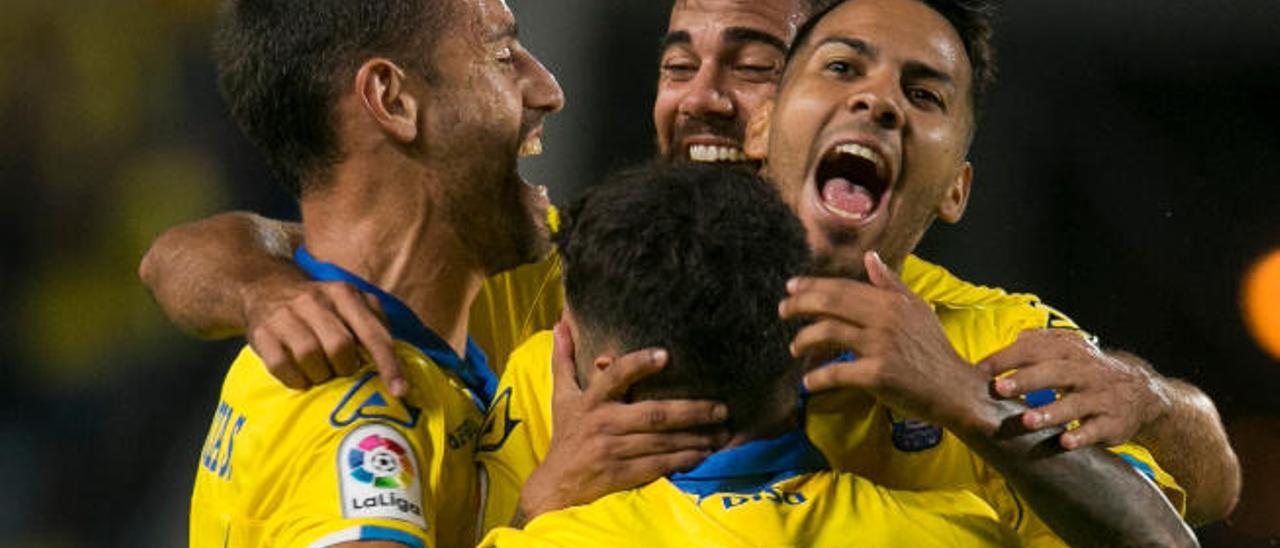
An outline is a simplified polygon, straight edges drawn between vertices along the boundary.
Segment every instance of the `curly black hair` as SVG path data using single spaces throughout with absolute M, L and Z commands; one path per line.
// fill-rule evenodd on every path
M 611 343 L 626 351 L 655 346 L 667 349 L 672 359 L 665 369 L 632 387 L 633 399 L 707 398 L 725 401 L 730 411 L 730 429 L 741 430 L 759 426 L 783 405 L 793 405 L 800 369 L 788 350 L 797 325 L 780 320 L 776 307 L 786 294 L 785 282 L 807 270 L 810 257 L 802 225 L 768 182 L 745 170 L 701 165 L 655 163 L 617 173 L 572 205 L 556 238 L 563 260 L 566 298 L 579 326 L 579 337 L 599 349 Z

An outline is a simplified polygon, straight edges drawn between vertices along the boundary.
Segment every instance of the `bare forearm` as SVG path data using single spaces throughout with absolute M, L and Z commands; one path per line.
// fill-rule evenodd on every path
M 1162 379 L 1170 404 L 1168 412 L 1139 430 L 1134 440 L 1150 450 L 1162 467 L 1175 478 L 1187 493 L 1186 517 L 1188 522 L 1198 525 L 1224 519 L 1234 508 L 1238 500 L 1241 488 L 1240 466 L 1212 400 L 1195 386 L 1178 380 Z
M 986 399 L 981 403 L 983 419 L 975 426 L 958 432 L 965 443 L 992 465 L 1008 480 L 1042 520 L 1068 544 L 1087 546 L 1193 546 L 1197 544 L 1193 535 L 1158 489 L 1122 461 L 1103 449 L 1091 447 L 1070 451 L 1063 450 L 1056 440 L 1062 429 L 1050 429 L 1028 432 L 1021 427 L 1020 415 L 1027 407 L 1019 401 Z
M 266 219 L 250 213 L 232 212 L 172 228 L 157 239 L 141 261 L 139 276 L 170 319 L 184 331 L 202 338 L 223 338 L 243 333 L 246 327 L 244 304 L 252 287 L 271 284 L 272 280 L 290 283 L 306 279 L 288 258 L 300 236 L 296 225 Z

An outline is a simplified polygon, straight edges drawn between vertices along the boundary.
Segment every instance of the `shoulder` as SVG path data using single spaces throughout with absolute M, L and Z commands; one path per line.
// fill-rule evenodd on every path
M 1012 293 L 1000 288 L 978 285 L 961 279 L 944 268 L 911 255 L 904 264 L 903 281 L 915 292 L 933 307 L 949 337 L 966 358 L 972 361 L 980 359 L 1013 343 L 1021 332 L 1031 329 L 1053 328 L 1080 331 L 1080 327 L 1064 313 L 1045 303 L 1036 295 L 1028 293 Z

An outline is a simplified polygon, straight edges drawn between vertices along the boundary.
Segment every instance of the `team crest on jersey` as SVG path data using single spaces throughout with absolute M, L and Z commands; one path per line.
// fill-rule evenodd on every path
M 421 472 L 411 446 L 400 432 L 386 424 L 370 423 L 356 428 L 346 436 L 340 446 L 338 454 L 339 482 L 344 518 L 391 518 L 415 524 L 423 528 L 427 527 L 422 506 Z
M 481 437 L 477 447 L 477 451 L 493 452 L 501 448 L 514 430 L 522 421 L 511 417 L 511 409 L 512 387 L 508 387 L 497 396 L 490 408 L 489 412 L 481 429 Z
M 385 394 L 379 382 L 375 382 L 376 372 L 366 372 L 345 395 L 330 415 L 331 424 L 336 428 L 341 428 L 363 419 L 382 420 L 408 428 L 416 427 L 421 410 Z
M 894 447 L 903 452 L 919 452 L 935 447 L 942 441 L 944 431 L 940 427 L 921 421 L 898 417 L 891 411 L 886 410 L 891 426 L 891 439 Z

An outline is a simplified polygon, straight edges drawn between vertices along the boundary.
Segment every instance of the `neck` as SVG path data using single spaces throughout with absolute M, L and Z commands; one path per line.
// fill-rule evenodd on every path
M 400 169 L 384 167 L 396 162 L 383 156 L 380 167 L 352 158 L 333 168 L 334 179 L 323 189 L 304 197 L 301 207 L 305 245 L 317 259 L 336 264 L 393 295 L 411 309 L 425 325 L 446 341 L 458 355 L 464 355 L 469 308 L 479 291 L 485 275 L 474 254 L 462 244 L 431 196 L 431 189 L 440 183 L 415 165 L 400 165 Z
M 775 438 L 800 427 L 799 415 L 793 411 L 779 414 L 771 419 L 762 421 L 758 424 L 748 429 L 736 431 L 722 449 L 727 449 L 743 445 L 753 441 Z M 794 405 L 787 408 L 794 409 Z

